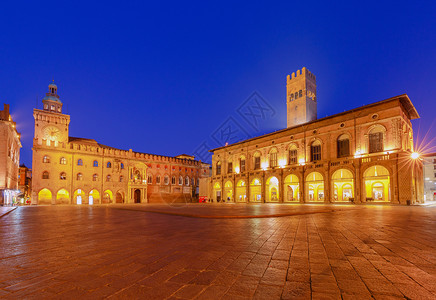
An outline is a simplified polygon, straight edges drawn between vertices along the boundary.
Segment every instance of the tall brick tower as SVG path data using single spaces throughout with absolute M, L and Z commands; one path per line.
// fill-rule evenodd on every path
M 316 76 L 304 67 L 300 70 L 287 76 L 287 128 L 308 122 L 312 121 L 317 119 L 316 87 Z

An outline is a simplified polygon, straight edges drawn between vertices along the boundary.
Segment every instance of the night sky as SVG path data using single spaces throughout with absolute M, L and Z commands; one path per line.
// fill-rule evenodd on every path
M 54 79 L 66 113 L 71 115 L 70 136 L 92 138 L 105 145 L 142 152 L 169 155 L 201 153 L 199 149 L 206 145 L 211 148 L 222 146 L 223 138 L 215 133 L 231 123 L 239 129 L 238 138 L 244 138 L 286 128 L 286 76 L 305 66 L 317 76 L 318 118 L 324 117 L 407 92 L 422 118 L 413 122 L 416 138 L 418 131 L 421 136 L 430 130 L 436 132 L 434 127 L 436 83 L 436 1 L 342 1 L 335 4 L 330 1 L 284 1 L 279 4 L 273 1 L 257 2 L 215 1 L 211 4 L 189 2 L 101 1 L 94 3 L 90 1 L 36 1 L 32 2 L 3 1 L 0 8 L 0 104 L 8 102 L 22 137 L 21 161 L 31 166 L 31 148 L 34 131 L 33 108 L 41 108 L 48 84 Z M 256 100 L 269 108 L 255 126 L 241 116 L 240 112 Z M 197 157 L 207 159 L 203 153 Z

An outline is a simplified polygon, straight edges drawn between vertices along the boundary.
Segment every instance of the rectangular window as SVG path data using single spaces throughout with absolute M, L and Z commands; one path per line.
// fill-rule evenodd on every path
M 228 162 L 228 172 L 229 174 L 233 172 L 233 166 L 232 162 Z
M 377 132 L 379 133 L 373 133 L 369 134 L 369 153 L 371 153 L 382 152 L 384 148 L 383 145 L 383 133 L 381 132 Z
M 337 143 L 337 156 L 338 158 L 343 157 L 345 157 L 349 156 L 350 153 L 349 148 L 349 139 L 344 139 L 342 140 L 338 140 Z
M 270 166 L 271 168 L 276 167 L 277 167 L 277 154 L 276 152 L 274 153 L 270 153 Z
M 289 160 L 288 164 L 290 165 L 292 164 L 296 164 L 297 162 L 297 150 L 295 149 L 291 150 L 289 150 Z
M 245 159 L 240 159 L 240 172 L 245 172 Z
M 255 157 L 254 160 L 254 168 L 255 170 L 260 169 L 260 157 Z
M 221 173 L 221 165 L 219 162 L 216 166 L 216 175 L 220 175 Z
M 314 145 L 316 146 L 311 146 L 311 161 L 317 161 L 321 160 L 321 145 Z

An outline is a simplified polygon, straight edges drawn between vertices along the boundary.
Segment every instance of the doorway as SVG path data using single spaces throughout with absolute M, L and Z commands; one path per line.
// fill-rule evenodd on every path
M 141 191 L 138 189 L 137 188 L 134 192 L 134 202 L 137 203 L 141 203 Z

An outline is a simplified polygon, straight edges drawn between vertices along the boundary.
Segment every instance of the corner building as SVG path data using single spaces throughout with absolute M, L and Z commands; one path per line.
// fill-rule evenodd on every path
M 411 121 L 420 117 L 407 95 L 401 95 L 321 119 L 316 118 L 316 77 L 304 67 L 303 69 L 287 77 L 287 128 L 271 133 L 212 150 L 212 173 L 210 193 L 214 201 L 250 203 L 274 202 L 279 203 L 323 203 L 338 202 L 371 203 L 376 202 L 401 204 L 423 202 L 423 167 L 420 159 L 412 159 L 413 145 L 413 134 Z
M 57 92 L 57 86 L 52 82 L 49 86 L 49 91 L 43 99 L 43 109 L 34 109 L 35 128 L 33 145 L 32 180 L 32 204 L 88 204 L 127 203 L 147 203 L 151 202 L 160 203 L 189 202 L 193 200 L 198 192 L 199 177 L 207 176 L 209 165 L 195 160 L 193 156 L 183 155 L 175 157 L 156 155 L 118 149 L 100 144 L 96 140 L 69 136 L 69 130 L 70 116 L 62 113 L 62 103 Z

